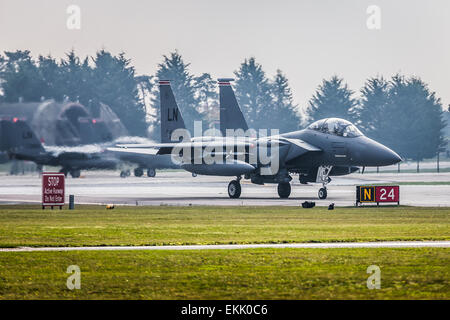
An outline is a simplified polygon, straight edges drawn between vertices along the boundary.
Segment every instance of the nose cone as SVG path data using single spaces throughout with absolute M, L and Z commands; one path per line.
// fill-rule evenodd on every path
M 363 152 L 358 152 L 360 157 L 361 163 L 366 166 L 386 166 L 395 164 L 402 161 L 401 157 L 395 152 L 389 148 L 369 138 L 365 138 L 362 142 L 363 148 L 359 150 Z
M 381 148 L 379 146 L 376 157 L 375 158 L 379 164 L 379 166 L 386 166 L 395 164 L 402 161 L 401 157 L 395 152 L 389 148 L 385 146 L 380 144 Z

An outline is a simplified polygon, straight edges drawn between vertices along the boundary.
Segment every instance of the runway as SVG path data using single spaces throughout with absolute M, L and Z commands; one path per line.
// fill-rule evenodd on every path
M 192 177 L 190 173 L 182 171 L 158 171 L 155 178 L 142 177 L 138 178 L 132 176 L 124 179 L 119 177 L 117 172 L 84 172 L 80 179 L 66 178 L 66 198 L 73 193 L 75 197 L 76 204 L 107 204 L 111 203 L 117 205 L 165 205 L 178 206 L 201 205 L 234 206 L 297 206 L 304 201 L 315 201 L 317 206 L 328 206 L 331 202 L 338 206 L 351 206 L 355 204 L 355 185 L 394 183 L 400 183 L 400 201 L 401 205 L 422 206 L 450 206 L 450 173 L 411 173 L 397 174 L 379 173 L 362 175 L 358 173 L 342 177 L 334 177 L 328 188 L 328 199 L 318 201 L 317 192 L 321 185 L 317 184 L 301 185 L 298 181 L 298 177 L 293 176 L 291 197 L 287 199 L 279 199 L 276 184 L 268 184 L 263 186 L 251 184 L 247 181 L 242 181 L 242 194 L 240 199 L 229 199 L 227 192 L 227 185 L 232 178 L 204 176 Z M 0 187 L 0 204 L 16 204 L 41 203 L 41 179 L 38 175 L 20 176 L 2 175 Z
M 144 251 L 171 250 L 179 251 L 180 250 L 228 250 L 261 249 L 265 248 L 278 249 L 296 248 L 311 249 L 368 248 L 450 248 L 450 241 L 437 241 L 433 242 L 429 241 L 391 241 L 389 242 L 380 242 L 326 243 L 301 243 L 279 244 L 264 244 L 208 245 L 163 246 L 120 246 L 86 247 L 53 247 L 31 248 L 28 247 L 0 249 L 0 252 L 58 252 L 81 251 L 129 251 L 127 250 Z

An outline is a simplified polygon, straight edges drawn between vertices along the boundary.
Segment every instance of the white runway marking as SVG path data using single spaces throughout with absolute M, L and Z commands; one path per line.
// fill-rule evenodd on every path
M 274 248 L 278 249 L 291 248 L 320 248 L 324 249 L 341 248 L 437 248 L 450 248 L 450 241 L 387 241 L 385 242 L 359 242 L 347 243 L 343 242 L 339 243 L 300 243 L 278 244 L 264 244 L 208 245 L 163 246 L 117 246 L 95 247 L 52 247 L 32 248 L 28 247 L 14 248 L 6 248 L 0 249 L 0 252 L 57 252 L 80 251 L 119 251 L 134 250 L 139 251 L 152 250 L 224 250 Z

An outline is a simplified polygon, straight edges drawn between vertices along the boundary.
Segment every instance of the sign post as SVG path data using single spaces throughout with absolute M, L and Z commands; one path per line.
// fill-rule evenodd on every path
M 65 175 L 62 173 L 42 173 L 42 210 L 49 206 L 53 209 L 54 206 L 59 206 L 60 210 L 65 204 Z
M 356 186 L 356 207 L 360 204 L 367 203 L 375 203 L 378 205 L 381 203 L 395 203 L 400 204 L 400 199 L 399 186 Z

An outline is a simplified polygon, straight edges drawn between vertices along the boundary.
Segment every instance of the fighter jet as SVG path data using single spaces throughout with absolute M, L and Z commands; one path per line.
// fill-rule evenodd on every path
M 145 152 L 147 148 L 158 149 L 157 155 L 168 155 L 184 169 L 195 174 L 219 176 L 237 176 L 228 184 L 228 194 L 230 198 L 239 198 L 241 194 L 241 186 L 240 181 L 244 178 L 255 184 L 273 183 L 278 185 L 277 191 L 280 198 L 288 198 L 291 193 L 291 174 L 299 174 L 301 183 L 320 182 L 322 186 L 318 193 L 319 199 L 327 199 L 327 185 L 331 180 L 330 175 L 341 175 L 357 170 L 357 167 L 391 165 L 401 161 L 400 155 L 379 143 L 366 137 L 349 121 L 337 118 L 329 118 L 316 121 L 305 129 L 289 133 L 258 137 L 252 137 L 246 134 L 236 136 L 236 131 L 223 137 L 204 136 L 191 138 L 187 135 L 180 140 L 180 135 L 172 135 L 177 131 L 170 128 L 164 133 L 165 139 L 161 144 L 136 148 L 136 152 Z M 243 129 L 238 131 L 245 132 L 246 124 L 241 112 L 235 112 L 239 107 L 230 83 L 229 79 L 219 79 L 221 107 L 221 116 L 225 122 L 220 129 Z M 162 115 L 174 120 L 182 115 L 176 104 L 166 112 L 161 109 Z M 170 95 L 170 81 L 160 81 L 160 89 Z M 236 119 L 235 126 L 229 123 Z
M 63 167 L 60 172 L 66 174 L 70 173 L 72 177 L 77 178 L 80 176 L 80 170 L 85 169 L 115 169 L 119 163 L 118 159 L 112 156 L 108 156 L 103 149 L 96 145 L 75 147 L 48 147 L 43 145 L 32 130 L 26 121 L 16 118 L 12 120 L 1 119 L 0 124 L 2 143 L 8 154 L 11 159 L 23 160 L 35 162 L 38 166 L 42 167 L 44 165 Z
M 6 151 L 10 159 L 24 160 L 34 162 L 40 167 L 45 165 L 61 167 L 60 173 L 69 174 L 74 178 L 78 178 L 81 174 L 81 170 L 92 169 L 114 170 L 127 164 L 137 164 L 138 166 L 134 171 L 135 176 L 139 177 L 143 175 L 143 168 L 147 168 L 147 176 L 154 177 L 156 173 L 156 168 L 179 168 L 179 166 L 173 164 L 169 155 L 156 156 L 156 151 L 151 150 L 144 153 L 136 154 L 133 149 L 125 150 L 112 147 L 110 143 L 105 144 L 85 145 L 72 147 L 50 146 L 43 145 L 36 135 L 24 119 L 15 118 L 11 120 L 5 119 L 0 119 L 0 149 Z M 121 170 L 121 177 L 125 177 L 131 175 L 125 170 Z M 136 140 L 132 145 L 137 144 Z

